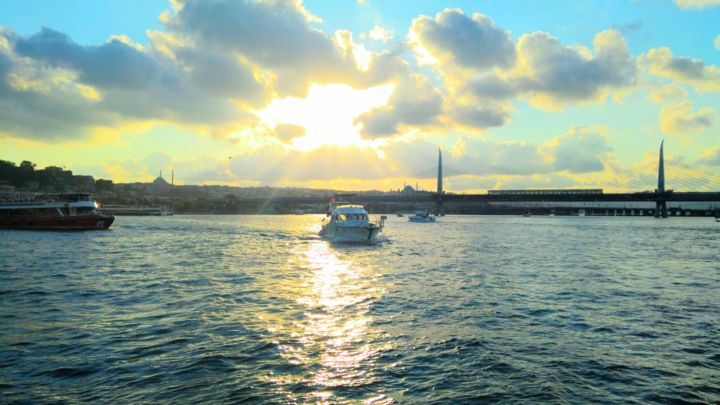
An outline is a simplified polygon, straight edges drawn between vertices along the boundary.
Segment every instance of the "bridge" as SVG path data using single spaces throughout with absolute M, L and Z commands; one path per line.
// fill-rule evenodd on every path
M 654 203 L 654 208 L 650 214 L 658 218 L 665 218 L 669 216 L 668 202 L 697 203 L 707 202 L 718 204 L 702 214 L 718 216 L 720 212 L 720 177 L 679 162 L 664 159 L 664 140 L 660 146 L 657 162 L 646 161 L 628 170 L 578 184 L 580 188 L 496 190 L 497 182 L 443 165 L 442 152 L 438 151 L 438 164 L 409 177 L 414 183 L 423 185 L 423 189 L 432 191 L 415 191 L 410 193 L 352 194 L 337 195 L 347 202 L 372 205 L 382 208 L 392 204 L 403 206 L 433 206 L 436 215 L 443 215 L 449 205 L 466 204 L 527 203 Z M 300 205 L 322 204 L 327 200 L 315 198 L 279 198 L 271 200 L 244 200 L 245 204 L 264 206 L 269 204 Z M 630 215 L 636 215 L 634 211 L 639 211 L 640 215 L 648 214 L 647 210 L 628 210 Z

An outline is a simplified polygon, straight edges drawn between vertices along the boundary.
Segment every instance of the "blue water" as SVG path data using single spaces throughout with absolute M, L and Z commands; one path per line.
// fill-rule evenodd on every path
M 633 403 L 720 402 L 720 224 L 704 218 L 622 218 L 447 216 L 432 224 L 416 224 L 391 216 L 384 233 L 387 240 L 378 246 L 333 246 L 315 237 L 321 217 L 307 216 L 182 216 L 155 218 L 119 217 L 110 231 L 71 233 L 0 231 L 0 402 L 185 403 L 209 402 L 326 403 L 628 402 Z

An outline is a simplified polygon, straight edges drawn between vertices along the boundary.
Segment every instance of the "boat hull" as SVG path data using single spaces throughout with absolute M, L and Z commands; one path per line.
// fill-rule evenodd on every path
M 79 231 L 88 230 L 101 230 L 108 229 L 114 221 L 114 216 L 92 215 L 82 215 L 78 216 L 48 217 L 20 216 L 14 216 L 0 217 L 0 229 L 39 230 Z
M 383 228 L 376 226 L 353 227 L 339 226 L 331 226 L 324 226 L 320 233 L 320 236 L 333 242 L 346 243 L 362 243 L 373 244 L 378 242 L 378 237 Z
M 417 217 L 411 216 L 413 217 L 409 217 L 409 221 L 412 222 L 428 223 L 435 222 L 435 218 L 429 217 Z

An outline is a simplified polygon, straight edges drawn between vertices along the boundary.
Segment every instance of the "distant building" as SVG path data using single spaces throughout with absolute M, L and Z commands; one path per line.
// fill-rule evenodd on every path
M 406 185 L 401 191 L 402 194 L 414 194 L 418 191 L 409 185 Z

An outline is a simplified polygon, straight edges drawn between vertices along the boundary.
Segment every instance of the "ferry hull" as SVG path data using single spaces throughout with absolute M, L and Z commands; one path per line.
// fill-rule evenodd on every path
M 85 230 L 101 230 L 108 229 L 114 221 L 114 216 L 88 215 L 82 215 L 78 216 L 48 217 L 13 216 L 5 217 L 0 217 L 0 229 L 7 229 L 32 230 L 52 230 L 67 231 L 76 230 L 80 231 Z

